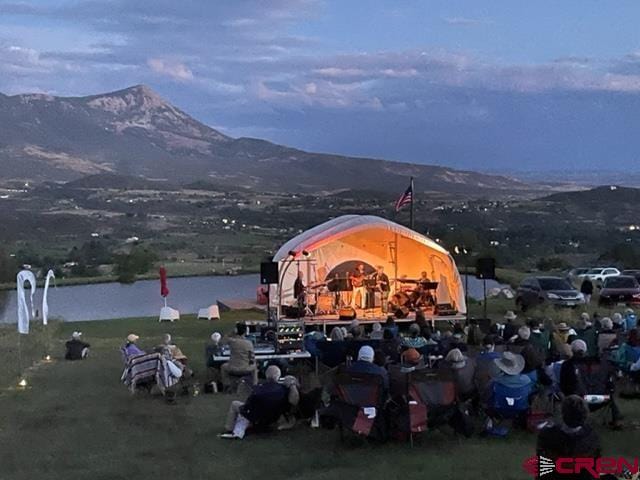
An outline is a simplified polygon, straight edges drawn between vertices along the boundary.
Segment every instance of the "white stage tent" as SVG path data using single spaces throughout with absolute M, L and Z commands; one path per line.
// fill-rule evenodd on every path
M 429 278 L 439 283 L 436 293 L 439 303 L 450 303 L 462 314 L 466 313 L 464 290 L 459 273 L 454 260 L 447 250 L 429 238 L 403 226 L 377 216 L 365 215 L 345 215 L 316 226 L 302 233 L 285 243 L 274 256 L 273 261 L 279 263 L 280 286 L 272 285 L 270 293 L 271 307 L 293 304 L 293 285 L 299 270 L 304 273 L 305 284 L 328 281 L 329 274 L 340 270 L 341 266 L 352 266 L 354 262 L 364 263 L 369 271 L 379 265 L 383 266 L 391 281 L 392 294 L 398 285 L 393 279 L 402 278 L 417 279 L 422 271 L 426 271 Z

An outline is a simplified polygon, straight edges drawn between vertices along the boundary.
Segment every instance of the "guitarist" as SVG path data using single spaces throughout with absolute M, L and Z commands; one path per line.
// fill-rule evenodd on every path
M 373 276 L 373 278 L 376 282 L 376 287 L 381 293 L 382 312 L 385 314 L 388 312 L 388 301 L 390 290 L 390 284 L 388 276 L 384 272 L 384 266 L 378 266 L 376 271 Z
M 351 307 L 356 308 L 356 300 L 359 295 L 359 308 L 364 309 L 366 308 L 366 292 L 364 266 L 363 264 L 358 264 L 356 270 L 349 277 L 351 283 L 352 289 Z

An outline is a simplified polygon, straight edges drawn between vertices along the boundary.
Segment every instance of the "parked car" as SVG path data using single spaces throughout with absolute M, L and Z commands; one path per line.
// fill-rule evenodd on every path
M 636 269 L 631 269 L 629 270 L 624 270 L 622 271 L 622 275 L 628 276 L 632 276 L 636 278 L 640 284 L 640 270 Z
M 580 267 L 578 268 L 574 268 L 570 270 L 567 274 L 567 278 L 572 282 L 576 282 L 580 281 L 581 282 L 583 280 L 584 276 L 590 269 L 591 268 L 584 267 Z
M 528 277 L 523 280 L 517 290 L 515 300 L 517 307 L 524 311 L 532 307 L 543 304 L 548 304 L 559 307 L 574 307 L 585 303 L 584 295 L 575 288 L 565 279 L 559 277 L 545 276 L 538 277 Z
M 599 297 L 599 304 L 603 306 L 628 305 L 640 305 L 640 284 L 634 276 L 626 275 L 608 277 L 605 281 Z
M 594 268 L 590 270 L 586 273 L 585 278 L 588 278 L 597 285 L 602 285 L 607 278 L 620 275 L 621 271 L 614 267 L 604 267 L 602 268 Z

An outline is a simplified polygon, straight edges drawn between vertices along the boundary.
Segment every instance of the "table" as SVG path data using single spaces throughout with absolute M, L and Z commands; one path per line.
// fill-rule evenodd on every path
M 260 353 L 256 352 L 255 357 L 256 361 L 265 361 L 277 359 L 286 359 L 290 360 L 305 359 L 311 359 L 311 354 L 306 351 L 298 351 L 300 352 L 276 353 Z M 213 362 L 225 362 L 229 360 L 230 356 L 228 355 L 213 355 Z

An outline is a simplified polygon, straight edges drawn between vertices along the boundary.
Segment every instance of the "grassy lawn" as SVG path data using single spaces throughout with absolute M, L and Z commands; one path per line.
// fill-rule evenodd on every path
M 204 375 L 203 347 L 212 330 L 229 331 L 236 320 L 262 317 L 260 313 L 236 312 L 216 324 L 186 318 L 175 324 L 160 324 L 152 319 L 130 319 L 57 325 L 49 343 L 55 362 L 37 365 L 26 374 L 31 388 L 22 391 L 6 388 L 0 391 L 0 479 L 51 479 L 84 478 L 109 480 L 139 478 L 214 479 L 367 479 L 521 479 L 528 478 L 521 469 L 521 462 L 533 453 L 535 438 L 529 434 L 512 432 L 507 439 L 458 439 L 449 430 L 427 432 L 412 450 L 407 444 L 390 443 L 384 446 L 341 444 L 337 431 L 315 430 L 301 425 L 292 431 L 249 437 L 242 441 L 224 441 L 217 438 L 229 403 L 234 397 L 222 394 L 179 397 L 177 405 L 167 405 L 161 398 L 144 395 L 131 396 L 119 380 L 122 368 L 119 347 L 127 333 L 134 332 L 141 336 L 140 346 L 148 348 L 160 342 L 163 332 L 172 333 L 175 341 L 188 356 L 199 377 Z M 605 452 L 618 455 L 637 456 L 638 431 L 611 432 L 602 430 Z M 86 341 L 92 343 L 92 357 L 85 362 L 66 362 L 61 359 L 63 343 L 72 331 L 83 330 Z M 639 404 L 620 402 L 627 419 L 637 418 L 640 412 Z

